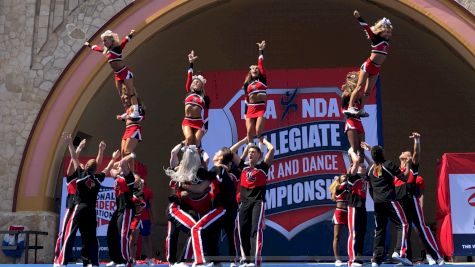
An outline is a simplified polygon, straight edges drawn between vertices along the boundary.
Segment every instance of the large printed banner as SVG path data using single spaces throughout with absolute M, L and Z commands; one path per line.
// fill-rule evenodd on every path
M 107 240 L 107 230 L 112 214 L 115 210 L 115 204 L 114 179 L 111 177 L 106 177 L 104 181 L 101 185 L 97 200 L 96 206 L 97 228 L 97 235 L 99 242 L 99 259 L 109 259 Z M 61 202 L 61 224 L 65 213 L 67 192 L 66 177 L 63 177 L 63 182 Z M 80 233 L 78 230 L 73 248 L 73 258 L 81 258 L 80 251 L 81 253 L 82 244 L 80 238 Z M 146 179 L 147 173 L 146 167 L 142 164 L 136 161 L 135 164 L 135 171 L 144 179 Z M 97 170 L 103 170 L 107 165 L 111 158 L 105 156 L 102 163 Z M 65 172 L 66 172 L 70 159 L 69 157 L 65 157 L 63 164 Z M 84 163 L 90 158 L 80 158 L 80 163 Z
M 341 112 L 341 94 L 340 87 L 349 71 L 356 70 L 352 68 L 340 68 L 336 69 L 267 70 L 269 85 L 267 92 L 266 129 L 265 137 L 275 146 L 275 160 L 269 172 L 266 196 L 266 227 L 264 255 L 332 255 L 331 244 L 333 233 L 330 220 L 335 208 L 329 189 L 335 175 L 346 173 L 349 162 L 347 155 L 349 144 L 344 132 L 345 124 L 345 116 Z M 246 136 L 244 92 L 241 88 L 246 72 L 227 71 L 221 72 L 204 73 L 208 80 L 206 92 L 212 100 L 209 121 L 209 129 L 203 140 L 204 148 L 212 153 L 223 146 L 229 146 Z M 379 144 L 380 129 L 377 99 L 378 84 L 365 108 L 371 117 L 363 119 L 367 142 L 373 145 Z M 372 201 L 368 201 L 368 209 L 372 212 Z
M 444 154 L 438 169 L 438 214 L 437 218 L 438 224 L 437 235 L 439 244 L 444 255 L 451 256 L 464 256 L 475 255 L 475 153 L 450 153 Z

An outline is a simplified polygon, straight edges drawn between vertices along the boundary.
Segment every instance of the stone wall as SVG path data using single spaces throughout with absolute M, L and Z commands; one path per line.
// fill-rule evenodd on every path
M 0 191 L 5 193 L 0 194 L 0 229 L 5 230 L 8 225 L 15 224 L 25 225 L 31 230 L 45 231 L 49 233 L 47 237 L 40 237 L 38 242 L 46 248 L 38 252 L 39 262 L 51 263 L 53 258 L 54 241 L 57 235 L 58 214 L 46 212 L 22 212 L 12 213 L 13 193 L 23 152 L 33 124 L 42 105 L 55 82 L 72 58 L 82 46 L 85 40 L 89 38 L 112 17 L 129 4 L 132 0 L 27 0 L 23 1 L 9 0 L 1 0 L 0 5 L 0 145 L 3 149 L 0 155 Z M 12 259 L 7 258 L 0 252 L 0 263 L 11 263 Z M 29 261 L 33 261 L 32 253 Z
M 37 230 L 47 232 L 48 236 L 38 235 L 38 246 L 42 246 L 45 248 L 38 250 L 37 259 L 37 263 L 50 263 L 53 261 L 54 253 L 54 245 L 56 240 L 58 225 L 57 227 L 58 218 L 58 214 L 49 212 L 0 212 L 0 225 L 2 226 L 2 230 L 7 230 L 7 227 L 11 225 L 21 225 L 26 226 L 28 230 Z M 13 258 L 7 257 L 2 253 L 0 253 L 0 264 L 13 263 L 15 259 Z M 34 250 L 29 250 L 29 263 L 34 263 Z M 30 244 L 31 246 L 35 245 L 35 236 L 30 234 Z M 21 258 L 17 259 L 15 263 L 24 263 L 24 253 Z
M 0 147 L 4 148 L 0 156 L 0 190 L 8 193 L 0 195 L 0 211 L 12 211 L 13 192 L 23 151 L 32 127 L 41 106 L 58 77 L 73 57 L 82 46 L 85 40 L 90 37 L 113 16 L 129 4 L 133 0 L 27 0 L 23 1 L 5 0 L 0 2 Z
M 463 6 L 473 14 L 475 14 L 475 0 L 456 0 L 456 2 L 457 2 Z

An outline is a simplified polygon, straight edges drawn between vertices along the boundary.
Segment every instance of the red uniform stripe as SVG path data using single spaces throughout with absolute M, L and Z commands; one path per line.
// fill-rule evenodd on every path
M 225 210 L 222 208 L 218 208 L 210 211 L 197 222 L 191 229 L 191 235 L 194 254 L 194 264 L 202 264 L 206 262 L 203 251 L 203 244 L 201 234 L 201 230 L 206 228 L 217 220 L 225 214 Z
M 402 224 L 403 230 L 401 244 L 400 256 L 402 257 L 406 257 L 407 245 L 407 241 L 408 225 L 407 220 L 405 216 L 405 214 L 402 208 L 399 203 L 400 202 L 395 201 L 391 201 L 392 204 Z
M 427 241 L 435 252 L 437 253 L 437 258 L 441 258 L 440 254 L 439 253 L 438 247 L 432 234 L 432 233 L 428 227 L 426 226 L 424 218 L 424 214 L 419 202 L 417 198 L 413 196 L 414 204 L 416 208 L 416 212 L 419 220 L 420 227 L 423 231 L 424 236 Z
M 57 261 L 61 250 L 63 246 L 63 239 L 66 226 L 69 220 L 67 220 L 69 215 L 70 211 L 69 209 L 66 209 L 65 212 L 61 226 L 61 229 L 59 234 L 58 235 L 58 236 L 55 248 L 55 255 L 54 262 L 55 264 L 59 263 Z
M 188 214 L 182 210 L 180 208 L 176 203 L 172 203 L 169 207 L 169 214 L 176 220 L 181 224 L 186 227 L 190 229 L 196 224 L 195 220 Z
M 64 239 L 63 244 L 67 244 L 69 239 L 74 237 L 75 236 L 71 237 L 71 233 L 72 223 L 73 220 L 76 215 L 77 205 L 75 205 L 72 213 L 67 223 L 67 227 L 65 229 L 64 235 Z M 66 245 L 63 245 L 61 249 L 61 251 L 58 258 L 58 263 L 61 265 L 65 265 L 65 259 L 64 255 L 65 253 Z
M 132 217 L 132 213 L 131 209 L 125 209 L 124 211 L 121 230 L 121 253 L 123 258 L 127 261 L 129 260 L 129 245 L 128 247 L 129 241 L 130 225 Z

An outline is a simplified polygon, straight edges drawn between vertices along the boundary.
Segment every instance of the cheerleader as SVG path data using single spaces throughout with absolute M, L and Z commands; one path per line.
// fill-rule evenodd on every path
M 247 142 L 247 138 L 244 138 L 230 148 L 223 147 L 214 154 L 213 161 L 213 168 L 209 171 L 221 180 L 220 185 L 220 193 L 222 194 L 223 206 L 226 210 L 226 214 L 223 218 L 222 229 L 227 237 L 229 255 L 232 259 L 229 267 L 235 267 L 238 259 L 240 243 L 239 238 L 236 220 L 237 219 L 238 205 L 237 192 L 239 189 L 239 178 L 241 174 L 241 170 L 236 166 L 240 163 L 241 159 L 236 153 L 237 149 Z
M 368 115 L 364 110 L 364 106 L 368 97 L 370 96 L 372 90 L 376 84 L 377 79 L 378 79 L 381 67 L 387 57 L 389 45 L 389 40 L 392 34 L 393 27 L 389 19 L 383 18 L 378 21 L 371 27 L 369 27 L 366 21 L 360 16 L 359 12 L 355 10 L 354 15 L 364 30 L 367 36 L 371 41 L 372 45 L 371 55 L 361 66 L 356 87 L 351 96 L 348 109 L 344 114 L 359 115 L 366 118 Z M 355 102 L 361 94 L 362 88 L 364 83 L 366 83 L 363 96 L 360 104 L 360 108 L 356 107 Z
M 182 123 L 182 128 L 185 139 L 185 145 L 195 145 L 199 147 L 201 146 L 201 140 L 208 128 L 208 112 L 210 101 L 209 97 L 205 95 L 204 85 L 206 84 L 206 79 L 201 75 L 193 75 L 193 65 L 197 58 L 192 50 L 188 56 L 190 66 L 188 70 L 187 82 L 185 87 L 186 91 L 185 104 L 185 117 Z
M 194 261 L 192 266 L 201 267 L 209 267 L 215 265 L 207 259 L 216 244 L 211 243 L 213 234 L 218 228 L 220 220 L 227 210 L 223 209 L 219 191 L 219 182 L 212 174 L 202 167 L 202 162 L 200 153 L 196 147 L 192 146 L 186 147 L 182 158 L 176 170 L 172 169 L 168 169 L 165 171 L 175 185 L 176 197 L 172 199 L 171 203 L 168 209 L 169 225 L 167 240 L 167 247 L 172 248 L 176 248 L 176 243 L 171 245 L 171 241 L 176 241 L 176 239 L 169 238 L 170 233 L 176 233 L 176 228 L 180 228 L 182 231 L 191 236 L 191 243 L 193 250 Z
M 351 147 L 348 152 L 352 165 L 348 177 L 349 194 L 348 201 L 348 227 L 349 231 L 348 246 L 347 245 L 349 259 L 348 262 L 348 266 L 359 267 L 363 265 L 363 260 L 359 257 L 363 256 L 364 237 L 366 233 L 367 215 L 366 207 L 367 181 L 367 172 L 365 164 L 359 162 L 359 158 Z M 371 159 L 365 157 L 369 164 L 372 165 L 373 163 Z M 367 147 L 366 143 L 362 142 L 362 147 Z
M 408 235 L 408 258 L 412 261 L 412 254 L 410 241 L 412 224 L 414 225 L 418 231 L 420 239 L 428 252 L 427 256 L 430 266 L 435 264 L 442 265 L 445 263 L 439 252 L 438 246 L 432 233 L 425 223 L 423 210 L 419 200 L 420 193 L 419 195 L 417 188 L 417 181 L 421 151 L 420 144 L 420 134 L 414 131 L 409 138 L 414 139 L 413 152 L 409 151 L 402 152 L 399 157 L 401 171 L 405 171 L 406 166 L 410 160 L 411 169 L 408 180 L 405 182 L 396 178 L 394 181 L 396 189 L 396 195 L 398 200 L 401 204 L 407 217 L 409 226 Z
M 252 143 L 256 135 L 262 144 L 265 120 L 264 116 L 266 109 L 266 100 L 267 78 L 263 65 L 264 59 L 263 53 L 266 45 L 265 40 L 260 43 L 257 43 L 259 51 L 258 64 L 250 66 L 250 70 L 246 76 L 243 87 L 246 105 L 246 121 L 247 137 L 248 143 Z
M 133 74 L 126 66 L 123 62 L 122 51 L 127 43 L 131 40 L 135 32 L 133 29 L 132 31 L 120 41 L 118 34 L 111 31 L 110 29 L 101 34 L 101 37 L 104 47 L 101 47 L 97 45 L 91 45 L 88 41 L 83 45 L 90 47 L 93 51 L 100 52 L 106 55 L 109 63 L 114 72 L 115 84 L 120 97 L 121 95 L 122 86 L 126 87 L 128 95 L 130 96 L 132 105 L 132 112 L 130 115 L 131 119 L 138 120 L 142 119 L 139 113 L 139 103 L 138 103 L 136 90 L 133 81 Z
M 75 170 L 77 173 L 76 186 L 76 190 L 74 198 L 74 206 L 71 210 L 71 217 L 64 229 L 64 243 L 58 256 L 55 260 L 54 266 L 65 266 L 71 258 L 75 238 L 77 230 L 81 232 L 82 246 L 81 254 L 83 259 L 83 266 L 90 264 L 93 266 L 99 266 L 98 256 L 99 254 L 99 246 L 96 234 L 96 203 L 100 185 L 104 180 L 106 175 L 112 167 L 119 155 L 119 151 L 115 151 L 112 156 L 112 159 L 104 170 L 100 173 L 95 173 L 98 165 L 96 159 L 92 159 L 87 161 L 83 169 L 80 163 L 77 155 L 72 143 L 71 135 L 64 133 L 63 135 L 65 143 L 68 147 Z
M 74 167 L 73 160 L 71 159 L 66 173 L 67 189 L 68 194 L 66 200 L 66 208 L 64 217 L 62 221 L 61 231 L 58 236 L 55 248 L 55 254 L 54 263 L 59 265 L 58 258 L 63 246 L 64 242 L 64 234 L 66 230 L 66 226 L 69 224 L 74 206 L 74 197 L 76 193 L 76 182 L 78 177 L 78 173 Z M 103 154 L 106 147 L 106 143 L 102 140 L 99 145 L 99 149 L 96 158 L 97 165 L 99 166 L 102 164 Z M 86 139 L 83 139 L 80 143 L 76 149 L 76 155 L 79 159 L 79 156 L 86 144 Z M 84 165 L 80 162 L 80 168 L 85 169 Z
M 333 250 L 335 258 L 335 266 L 342 266 L 342 262 L 339 257 L 338 245 L 340 238 L 341 230 L 345 228 L 348 223 L 347 219 L 348 217 L 347 212 L 348 196 L 348 192 L 347 175 L 342 175 L 340 176 L 336 176 L 330 187 L 331 199 L 336 202 L 336 207 L 334 215 L 332 219 L 334 226 Z
M 130 159 L 134 158 L 135 154 L 132 153 L 122 158 L 118 169 L 113 169 L 110 171 L 111 175 L 114 179 L 114 183 L 116 205 L 116 209 L 111 217 L 107 231 L 107 241 L 111 262 L 106 266 L 113 266 L 117 263 L 117 266 L 125 266 L 126 264 L 130 267 L 132 264 L 129 247 L 130 227 L 135 214 L 135 205 L 133 201 L 133 192 L 135 181 L 134 173 L 129 168 L 129 163 Z
M 376 224 L 374 239 L 374 246 L 372 262 L 372 266 L 376 267 L 380 265 L 384 258 L 384 248 L 386 233 L 386 229 L 388 218 L 395 225 L 397 232 L 396 246 L 392 258 L 400 262 L 405 265 L 412 265 L 412 262 L 406 258 L 407 248 L 407 243 L 408 223 L 404 211 L 396 198 L 395 190 L 393 182 L 394 177 L 406 181 L 408 177 L 410 168 L 410 160 L 406 164 L 404 173 L 401 171 L 398 166 L 391 161 L 385 160 L 383 150 L 380 146 L 371 147 L 371 154 L 373 163 L 368 172 L 369 179 L 373 193 L 375 222 Z
M 275 150 L 272 144 L 264 138 L 261 142 L 266 146 L 267 150 L 265 157 L 259 147 L 249 143 L 243 155 L 244 158 L 248 153 L 248 162 L 242 160 L 239 167 L 242 171 L 240 179 L 240 205 L 238 215 L 238 223 L 239 235 L 241 242 L 241 263 L 248 267 L 255 266 L 261 266 L 261 253 L 263 245 L 264 209 L 266 191 L 267 177 L 269 169 L 273 162 Z
M 360 143 L 365 141 L 365 133 L 363 125 L 359 116 L 348 114 L 345 123 L 345 132 L 349 141 L 352 151 L 355 151 L 358 158 L 358 163 L 363 163 L 364 156 L 364 152 L 360 145 Z M 352 71 L 347 74 L 345 84 L 343 84 L 341 88 L 342 94 L 342 106 L 341 108 L 343 113 L 347 112 L 352 93 L 354 92 L 357 84 L 358 76 L 358 72 Z M 359 106 L 360 102 L 360 98 L 358 98 L 355 104 Z M 356 170 L 358 167 L 357 163 L 351 166 Z
M 125 121 L 125 126 L 126 128 L 121 141 L 121 152 L 122 158 L 134 152 L 136 147 L 138 143 L 142 141 L 142 127 L 139 121 L 134 120 L 131 116 L 133 111 L 129 96 L 124 89 L 121 96 L 121 100 L 125 110 L 125 113 L 116 116 L 116 119 L 120 121 Z M 140 112 L 140 116 L 143 118 L 145 111 L 142 104 L 139 107 Z M 135 170 L 134 165 L 134 161 L 135 160 L 131 159 L 129 168 L 133 171 Z
M 143 227 L 141 217 L 141 215 L 146 206 L 144 198 L 143 185 L 143 180 L 137 175 L 135 175 L 135 180 L 132 199 L 135 206 L 135 215 L 132 219 L 130 227 L 130 236 L 129 245 L 130 257 L 129 262 L 132 262 L 132 265 L 134 265 L 139 255 L 137 255 L 137 242 L 139 235 L 140 231 Z

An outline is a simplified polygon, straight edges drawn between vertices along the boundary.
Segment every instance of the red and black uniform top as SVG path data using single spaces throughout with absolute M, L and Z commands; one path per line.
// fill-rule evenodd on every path
M 368 171 L 369 180 L 371 184 L 373 195 L 372 193 L 374 203 L 383 203 L 392 201 L 396 200 L 395 187 L 393 181 L 395 176 L 397 176 L 402 173 L 399 167 L 395 165 L 392 161 L 387 160 L 381 165 L 380 172 L 377 171 L 374 163 Z
M 194 184 L 199 184 L 205 181 L 210 181 L 210 186 L 201 194 L 197 196 L 193 195 L 193 197 L 181 197 L 181 192 L 185 190 L 179 186 L 175 186 L 176 194 L 179 200 L 179 204 L 185 209 L 190 208 L 200 214 L 205 214 L 209 212 L 212 208 L 216 208 L 222 206 L 222 201 L 220 191 L 220 187 L 219 182 L 215 175 L 206 169 L 202 167 L 198 169 L 196 176 L 196 180 L 191 183 Z
M 236 199 L 236 187 L 237 179 L 233 171 L 227 172 L 223 167 L 219 166 L 215 166 L 209 171 L 218 179 L 220 192 L 223 207 L 227 210 L 237 210 L 238 205 Z
M 122 61 L 123 59 L 122 55 L 122 51 L 128 42 L 132 39 L 132 35 L 126 35 L 122 40 L 119 46 L 115 46 L 110 49 L 107 50 L 105 55 L 108 59 L 108 63 L 110 63 L 116 61 Z M 92 45 L 91 48 L 94 52 L 95 51 L 103 53 L 104 52 L 104 48 L 100 46 L 96 45 Z
M 415 196 L 418 198 L 422 195 L 424 190 L 425 190 L 425 184 L 424 180 L 422 176 L 418 175 L 416 179 L 416 183 Z
M 253 201 L 265 201 L 266 188 L 268 171 L 270 167 L 263 161 L 259 162 L 258 164 L 253 167 L 249 165 L 249 163 L 242 160 L 239 166 L 242 171 L 240 179 L 240 202 Z
M 74 198 L 76 194 L 77 189 L 76 191 L 77 186 L 76 183 L 78 175 L 78 171 L 74 171 L 72 174 L 66 177 L 67 189 L 68 194 L 67 195 L 66 204 L 66 208 L 69 209 L 73 208 L 75 204 L 74 202 Z
M 134 188 L 132 200 L 135 206 L 135 217 L 141 217 L 142 213 L 146 207 L 147 206 L 146 203 L 144 199 L 144 192 L 139 190 L 136 188 Z
M 348 179 L 348 183 L 350 188 L 349 193 L 349 203 L 348 201 L 349 206 L 359 208 L 365 208 L 367 189 L 367 180 L 366 174 L 358 174 L 354 175 L 349 175 Z
M 143 199 L 145 202 L 145 208 L 142 210 L 141 217 L 142 220 L 150 220 L 150 214 L 151 204 L 153 197 L 153 192 L 149 187 L 145 186 L 143 189 Z
M 349 185 L 347 182 L 343 182 L 343 183 L 339 185 L 336 189 L 335 195 L 336 199 L 336 202 L 339 202 L 348 203 Z
M 245 97 L 246 104 L 250 105 L 249 100 L 250 96 L 254 94 L 266 94 L 267 84 L 267 78 L 264 67 L 263 63 L 264 61 L 263 50 L 261 50 L 258 59 L 258 69 L 260 74 L 256 77 L 255 78 L 251 77 L 251 79 L 249 82 L 245 82 L 243 86 Z M 261 103 L 252 103 L 255 104 L 266 104 L 263 102 Z
M 84 170 L 80 168 L 76 171 L 78 172 L 78 176 L 76 180 L 76 187 L 75 204 L 79 205 L 84 204 L 90 207 L 96 208 L 96 202 L 98 193 L 100 188 L 100 184 L 104 181 L 105 177 L 105 173 L 94 174 L 90 174 L 84 171 Z
M 116 201 L 116 211 L 123 211 L 126 209 L 130 209 L 135 210 L 135 205 L 133 201 L 133 192 L 134 188 L 135 178 L 132 172 L 130 172 L 124 176 L 121 174 L 116 176 L 114 184 L 115 193 Z
M 389 40 L 380 36 L 379 34 L 374 34 L 374 33 L 368 25 L 366 21 L 361 17 L 357 18 L 357 19 L 360 25 L 364 30 L 368 36 L 372 43 L 372 48 L 371 53 L 374 53 L 386 55 L 388 54 L 389 46 Z
M 394 182 L 396 193 L 396 199 L 399 200 L 403 200 L 404 198 L 408 198 L 412 199 L 413 196 L 416 196 L 416 186 L 417 188 L 416 182 L 418 175 L 419 164 L 412 164 L 410 169 L 409 176 L 406 182 L 399 179 L 396 177 L 394 177 Z M 405 169 L 403 166 L 400 170 L 404 173 Z
M 199 107 L 201 110 L 201 119 L 203 122 L 204 126 L 207 131 L 208 127 L 208 112 L 210 104 L 210 98 L 206 95 L 203 96 L 194 92 L 190 89 L 193 79 L 193 63 L 190 63 L 190 66 L 188 70 L 187 79 L 185 89 L 186 89 L 186 93 L 185 100 L 184 99 L 185 106 L 190 105 Z M 193 119 L 197 119 L 195 118 L 190 118 Z

